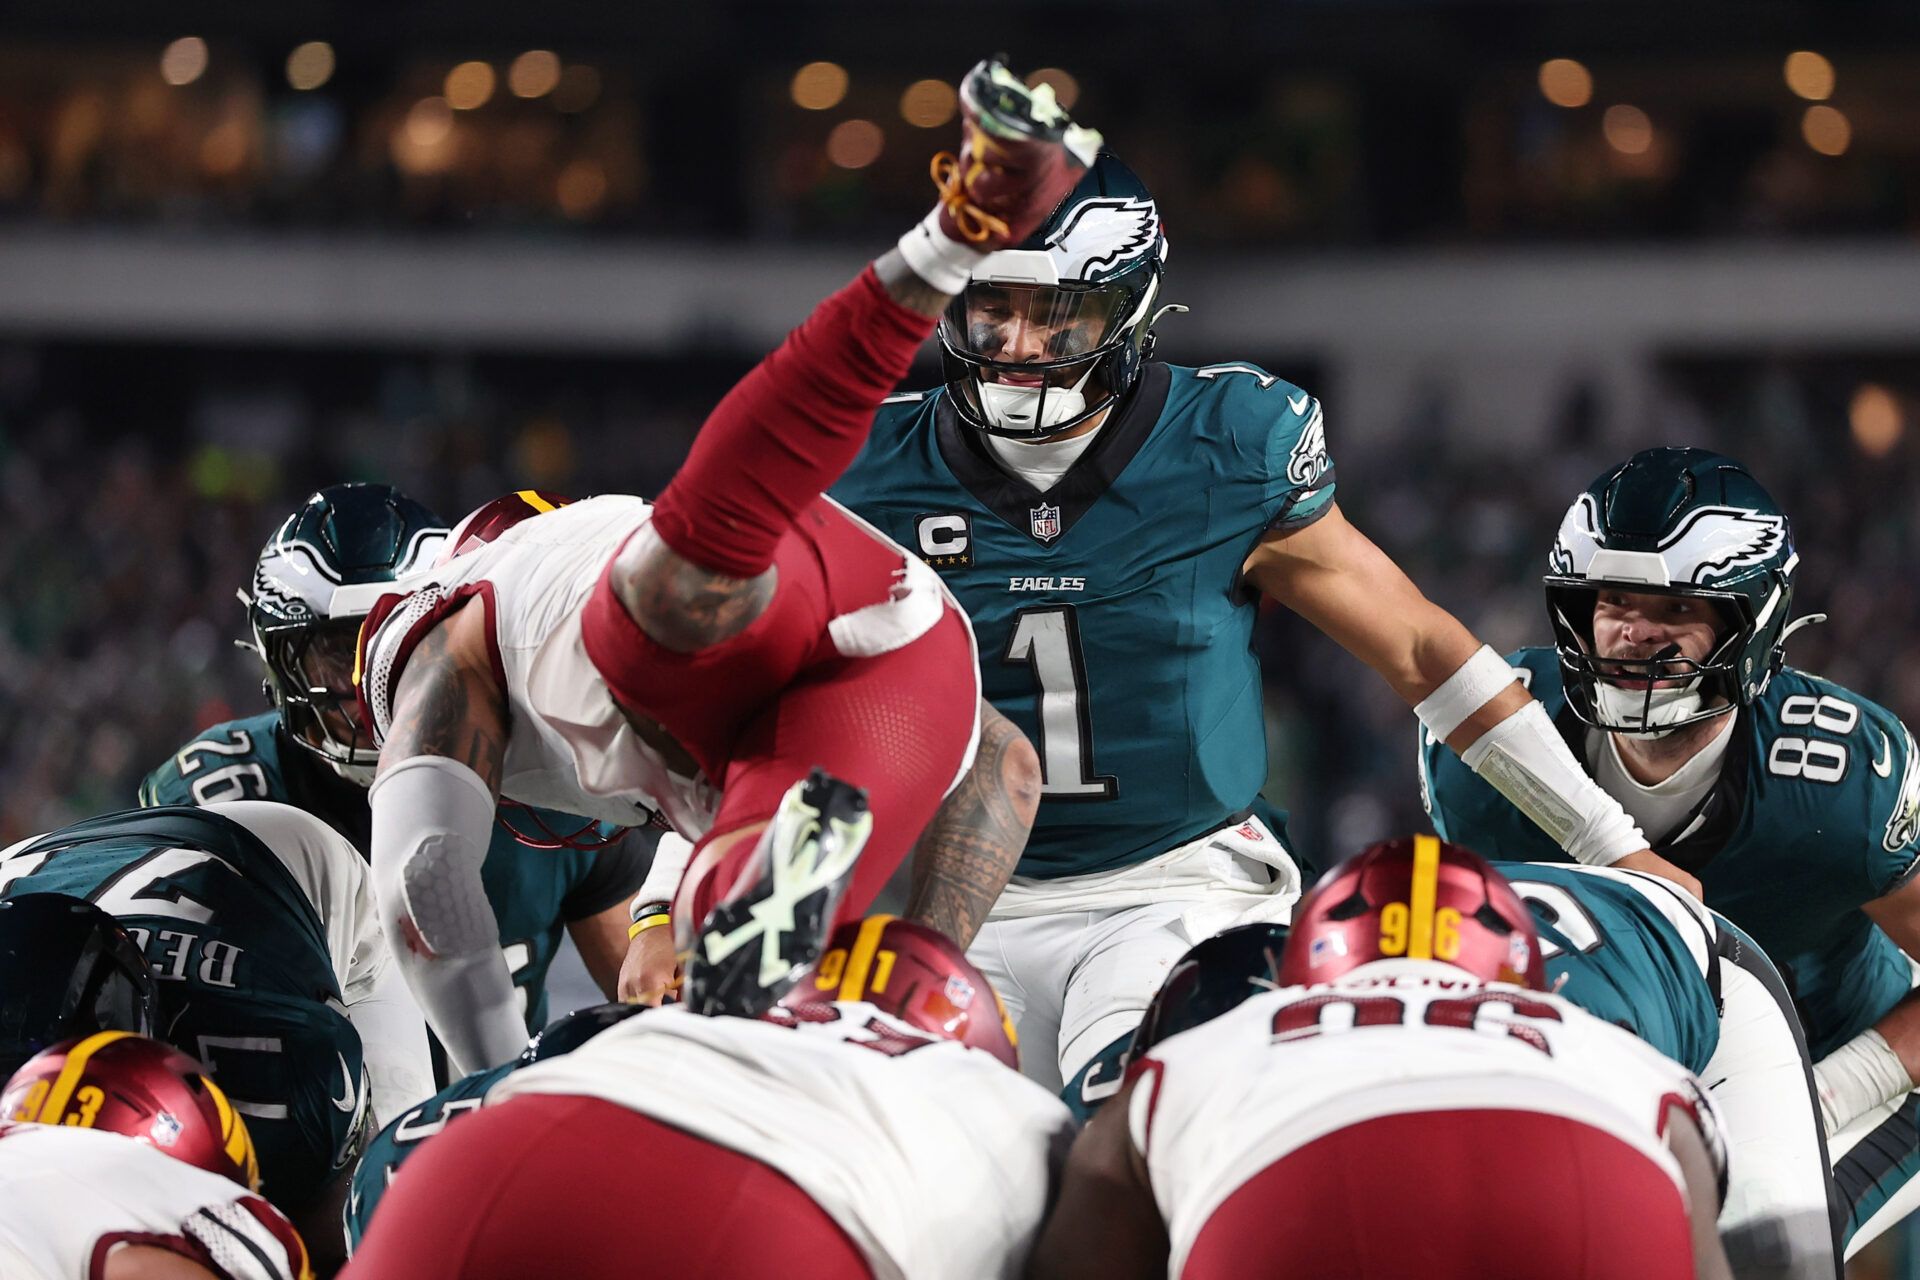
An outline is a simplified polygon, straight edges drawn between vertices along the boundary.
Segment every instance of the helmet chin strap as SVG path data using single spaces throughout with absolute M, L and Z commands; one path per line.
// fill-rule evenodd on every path
M 1084 388 L 1098 362 L 1094 361 L 1070 387 L 1019 386 L 976 379 L 983 415 L 997 427 L 1008 430 L 1040 433 L 1069 421 L 1084 412 L 1087 407 Z
M 1624 689 L 1604 680 L 1597 683 L 1594 690 L 1598 708 L 1608 722 L 1629 727 L 1612 730 L 1632 737 L 1661 738 L 1677 730 L 1683 722 L 1697 715 L 1705 706 L 1704 694 L 1700 688 L 1702 677 L 1696 675 L 1682 687 L 1636 691 Z M 1680 657 L 1679 645 L 1671 644 L 1648 659 L 1652 664 Z

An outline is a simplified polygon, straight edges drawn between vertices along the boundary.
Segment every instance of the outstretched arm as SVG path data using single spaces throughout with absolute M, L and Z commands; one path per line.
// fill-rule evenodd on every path
M 372 791 L 372 867 L 382 922 L 395 958 L 423 1012 L 463 1073 L 503 1063 L 520 1050 L 526 1038 L 504 957 L 498 947 L 498 922 L 486 897 L 480 871 L 491 839 L 507 735 L 505 693 L 492 673 L 485 606 L 470 600 L 432 628 L 409 656 L 395 691 L 393 712 Z
M 971 770 L 947 796 L 915 847 L 908 916 L 940 930 L 964 948 L 970 944 L 1016 866 L 1037 812 L 1042 778 L 1038 755 L 1017 727 L 983 700 L 980 709 L 980 744 Z
M 1698 880 L 1648 849 L 1644 837 L 1616 803 L 1586 776 L 1531 695 L 1514 682 L 1510 669 L 1449 613 L 1427 599 L 1393 561 L 1333 507 L 1310 526 L 1264 539 L 1244 563 L 1247 581 L 1307 619 L 1382 676 L 1436 734 L 1579 861 L 1617 866 L 1661 875 L 1700 896 Z

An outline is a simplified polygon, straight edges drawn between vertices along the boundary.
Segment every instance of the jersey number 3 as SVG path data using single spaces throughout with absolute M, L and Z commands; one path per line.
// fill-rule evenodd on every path
M 1092 730 L 1086 671 L 1075 610 L 1070 604 L 1024 609 L 1017 614 L 1002 662 L 1031 667 L 1036 685 L 1036 719 L 1043 773 L 1042 798 L 1104 800 L 1117 797 L 1117 778 L 1094 773 Z

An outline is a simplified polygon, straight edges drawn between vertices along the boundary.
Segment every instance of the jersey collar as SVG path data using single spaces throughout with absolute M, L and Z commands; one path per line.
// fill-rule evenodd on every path
M 958 480 L 980 504 L 1012 528 L 1033 535 L 1035 504 L 1058 507 L 1058 533 L 1037 543 L 1055 544 L 1109 489 L 1151 435 L 1163 412 L 1171 384 L 1170 368 L 1161 363 L 1148 363 L 1128 399 L 1096 433 L 1093 443 L 1052 487 L 1041 494 L 1004 470 L 987 451 L 975 430 L 962 423 L 949 398 L 943 396 L 935 410 L 936 441 L 942 458 Z

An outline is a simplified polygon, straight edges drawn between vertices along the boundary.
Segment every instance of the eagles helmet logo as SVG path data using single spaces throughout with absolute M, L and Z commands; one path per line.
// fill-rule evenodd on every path
M 1047 248 L 1057 255 L 1059 275 L 1062 280 L 1091 280 L 1125 262 L 1142 257 L 1154 250 L 1159 238 L 1160 225 L 1156 207 L 1150 199 L 1105 197 L 1085 200 L 1071 210 L 1066 221 L 1046 239 Z
M 1685 521 L 1659 544 L 1655 551 L 1664 565 L 1667 584 L 1705 585 L 1735 569 L 1767 562 L 1787 546 L 1787 522 L 1783 516 L 1742 508 L 1709 505 L 1689 514 Z M 1551 572 L 1565 576 L 1586 577 L 1596 552 L 1602 550 L 1597 509 L 1592 494 L 1583 494 L 1566 515 L 1549 557 Z

